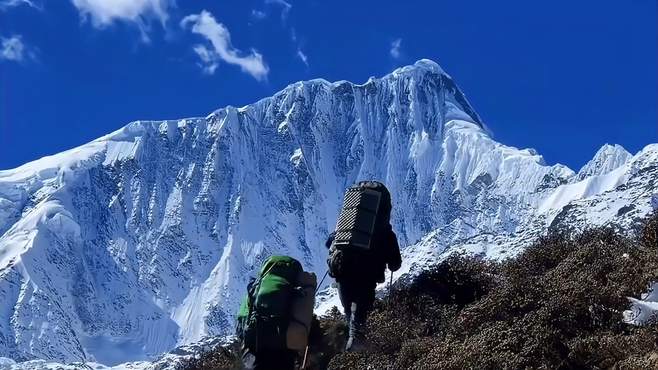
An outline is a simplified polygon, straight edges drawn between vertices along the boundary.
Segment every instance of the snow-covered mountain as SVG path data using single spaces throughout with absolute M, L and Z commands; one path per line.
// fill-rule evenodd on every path
M 393 225 L 404 248 L 404 271 L 414 271 L 454 250 L 462 249 L 496 258 L 510 256 L 551 227 L 583 228 L 591 224 L 618 224 L 631 230 L 651 208 L 650 201 L 658 174 L 658 144 L 652 144 L 633 157 L 622 148 L 606 146 L 578 174 L 563 165 L 547 165 L 534 150 L 520 150 L 497 143 L 450 76 L 432 61 L 425 60 L 360 85 L 343 81 L 332 83 L 322 80 L 295 83 L 273 96 L 241 108 L 227 107 L 202 118 L 153 122 L 139 121 L 81 147 L 33 162 L 0 174 L 0 356 L 18 360 L 95 361 L 109 365 L 152 358 L 165 351 L 212 336 L 232 333 L 234 314 L 249 277 L 266 257 L 274 253 L 291 255 L 322 277 L 325 271 L 324 237 L 333 228 L 345 188 L 361 178 L 383 180 L 393 193 Z
M 594 158 L 583 167 L 573 179 L 573 182 L 581 181 L 589 177 L 604 175 L 620 167 L 628 162 L 632 158 L 631 154 L 619 145 L 612 145 L 606 144 L 595 154 Z

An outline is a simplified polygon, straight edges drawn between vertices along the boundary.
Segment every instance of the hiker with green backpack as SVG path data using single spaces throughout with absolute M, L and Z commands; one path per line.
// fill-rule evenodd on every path
M 349 329 L 349 335 L 345 351 L 361 351 L 365 346 L 363 335 L 363 326 L 375 300 L 376 285 L 385 281 L 385 270 L 397 271 L 401 265 L 401 257 L 397 238 L 390 225 L 391 197 L 387 188 L 380 181 L 362 181 L 347 189 L 335 231 L 329 235 L 326 245 L 329 250 L 328 265 L 330 274 L 337 282 L 339 295 Z
M 315 273 L 304 272 L 299 261 L 287 256 L 272 256 L 265 261 L 257 277 L 248 284 L 247 294 L 240 307 L 237 319 L 238 324 L 237 333 L 241 340 L 243 353 L 242 360 L 245 369 L 264 370 L 268 369 L 277 370 L 294 369 L 297 356 L 307 348 L 313 317 L 314 297 L 317 285 Z

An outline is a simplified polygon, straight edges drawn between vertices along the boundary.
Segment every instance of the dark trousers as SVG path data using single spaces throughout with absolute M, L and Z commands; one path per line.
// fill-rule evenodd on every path
M 252 352 L 247 349 L 243 349 L 242 361 L 244 370 L 294 370 L 295 366 L 296 352 L 291 350 L 261 350 L 255 353 Z
M 356 280 L 352 282 L 338 282 L 338 289 L 339 297 L 345 313 L 346 321 L 348 325 L 350 338 L 360 338 L 363 334 L 363 327 L 366 321 L 368 314 L 372 310 L 375 299 L 375 294 L 376 282 L 365 282 Z

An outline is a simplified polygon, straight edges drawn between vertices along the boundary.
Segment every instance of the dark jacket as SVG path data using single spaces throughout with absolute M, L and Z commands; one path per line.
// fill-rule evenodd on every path
M 374 235 L 373 245 L 374 255 L 370 256 L 370 261 L 365 261 L 361 264 L 360 273 L 358 278 L 381 282 L 385 282 L 385 271 L 387 267 L 392 271 L 397 271 L 401 265 L 401 256 L 396 234 L 394 232 L 390 224 L 386 224 L 383 230 Z M 334 231 L 329 236 L 326 242 L 326 247 L 330 248 L 334 238 Z

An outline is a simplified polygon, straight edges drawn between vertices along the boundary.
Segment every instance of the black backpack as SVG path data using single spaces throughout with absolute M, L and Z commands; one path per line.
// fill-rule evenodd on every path
M 329 250 L 329 256 L 327 261 L 330 275 L 337 279 L 349 278 L 364 273 L 364 260 L 373 259 L 378 255 L 376 237 L 385 231 L 390 222 L 391 198 L 389 191 L 382 183 L 375 181 L 363 181 L 347 189 L 332 241 Z

